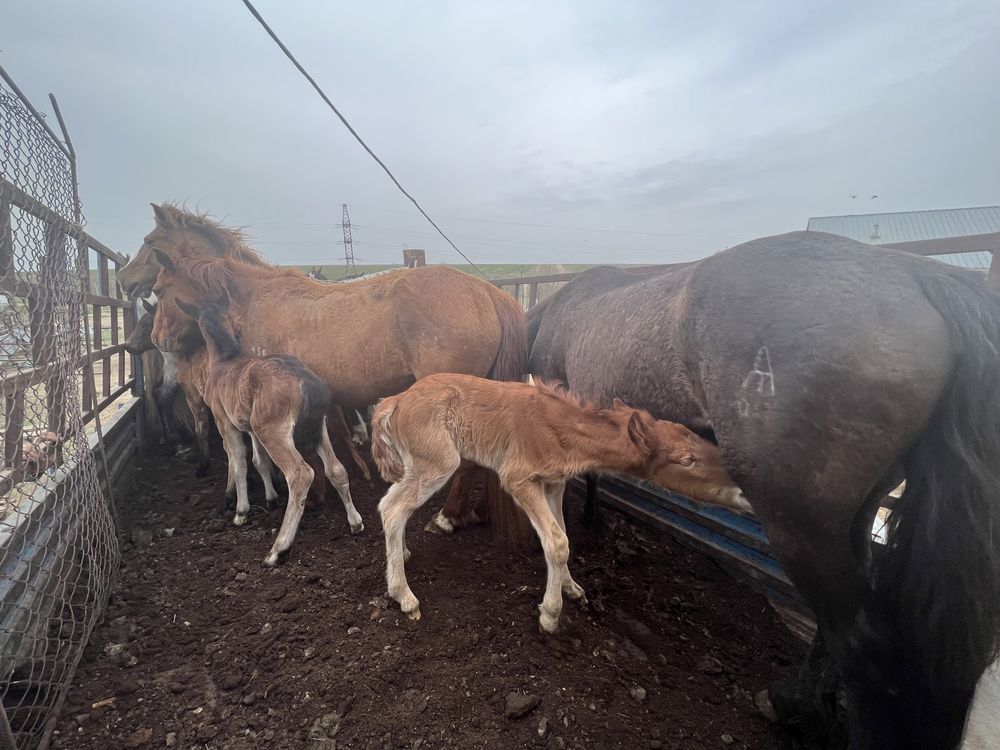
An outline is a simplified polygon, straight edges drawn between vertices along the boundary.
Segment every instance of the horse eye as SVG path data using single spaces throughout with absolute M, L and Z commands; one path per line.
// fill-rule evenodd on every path
M 690 456 L 684 456 L 677 461 L 683 467 L 688 467 L 692 466 L 695 462 L 694 458 Z
M 156 287 L 151 290 L 153 294 L 157 296 L 158 297 L 162 294 L 162 289 L 158 287 Z

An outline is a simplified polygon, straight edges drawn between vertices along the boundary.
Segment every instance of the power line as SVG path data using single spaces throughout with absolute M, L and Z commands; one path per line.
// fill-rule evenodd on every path
M 485 280 L 489 278 L 473 261 L 464 254 L 423 209 L 413 196 L 406 191 L 385 164 L 364 141 L 344 116 L 331 101 L 322 89 L 300 63 L 266 22 L 249 0 L 243 0 L 244 4 L 255 18 L 268 34 L 311 85 L 359 143 L 385 172 L 403 195 L 409 199 L 417 209 L 458 254 L 468 262 Z

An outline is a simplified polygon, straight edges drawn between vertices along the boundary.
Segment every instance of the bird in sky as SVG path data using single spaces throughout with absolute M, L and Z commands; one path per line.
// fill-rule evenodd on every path
M 877 194 L 873 194 L 870 199 L 871 200 L 877 199 L 879 197 Z

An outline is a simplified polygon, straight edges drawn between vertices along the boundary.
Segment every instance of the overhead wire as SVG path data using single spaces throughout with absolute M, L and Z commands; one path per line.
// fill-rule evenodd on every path
M 367 144 L 312 77 L 267 23 L 249 0 L 242 0 L 245 6 L 287 57 L 312 86 L 315 90 L 353 136 L 389 177 L 402 194 L 411 201 L 417 209 L 455 251 L 463 258 L 486 280 L 490 278 L 464 253 L 457 246 L 420 205 L 414 197 L 407 191 L 403 187 L 387 166 Z

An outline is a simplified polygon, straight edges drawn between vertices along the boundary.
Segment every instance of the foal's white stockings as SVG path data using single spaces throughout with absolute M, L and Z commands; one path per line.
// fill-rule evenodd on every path
M 541 541 L 547 565 L 547 584 L 540 608 L 539 625 L 544 632 L 551 633 L 557 629 L 562 607 L 562 597 L 564 593 L 572 600 L 586 604 L 585 592 L 573 579 L 568 571 L 569 544 L 561 507 L 565 482 L 547 483 L 528 481 L 516 481 L 503 484 L 528 517 Z M 419 602 L 408 585 L 404 564 L 410 555 L 405 543 L 405 527 L 410 516 L 447 482 L 460 463 L 457 452 L 451 467 L 432 466 L 413 461 L 402 479 L 390 488 L 378 506 L 384 529 L 386 542 L 388 594 L 411 620 L 420 620 Z

